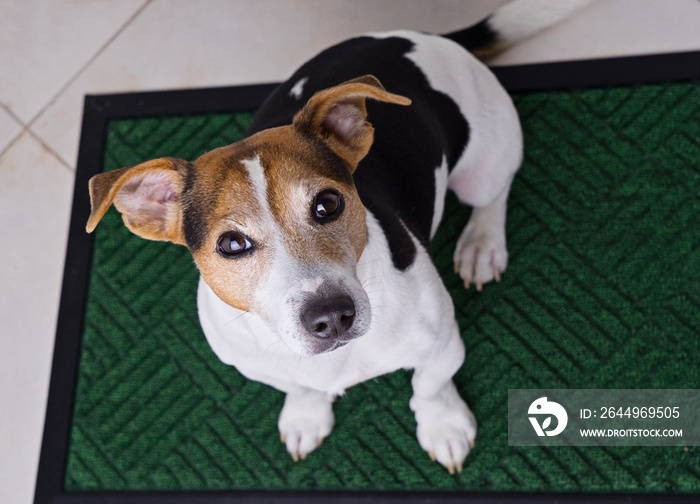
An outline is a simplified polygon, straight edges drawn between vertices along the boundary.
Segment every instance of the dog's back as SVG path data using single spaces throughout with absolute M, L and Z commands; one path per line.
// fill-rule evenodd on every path
M 556 2 L 537 0 L 515 0 L 475 25 L 443 36 L 404 31 L 369 34 L 350 39 L 323 51 L 303 65 L 267 99 L 256 115 L 247 134 L 291 123 L 294 116 L 307 100 L 317 92 L 364 75 L 374 75 L 388 91 L 411 98 L 412 107 L 398 107 L 371 101 L 367 103 L 368 118 L 375 129 L 375 139 L 371 150 L 361 162 L 353 177 L 362 201 L 380 222 L 390 244 L 394 266 L 402 271 L 412 264 L 416 252 L 407 229 L 426 247 L 440 222 L 449 175 L 460 165 L 467 167 L 477 164 L 488 168 L 489 189 L 483 190 L 482 177 L 474 177 L 474 171 L 465 169 L 467 181 L 460 185 L 479 185 L 478 191 L 471 191 L 466 187 L 457 192 L 463 202 L 479 207 L 492 201 L 520 163 L 521 148 L 518 119 L 509 98 L 491 73 L 474 55 L 490 55 L 555 23 L 591 0 L 567 0 Z M 495 123 L 499 131 L 488 131 Z

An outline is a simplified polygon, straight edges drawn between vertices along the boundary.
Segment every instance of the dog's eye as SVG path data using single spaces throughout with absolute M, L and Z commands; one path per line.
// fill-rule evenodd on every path
M 218 251 L 226 257 L 232 257 L 237 256 L 243 253 L 252 251 L 253 247 L 249 239 L 240 233 L 232 231 L 230 231 L 221 235 L 218 241 Z
M 312 209 L 314 217 L 319 221 L 328 222 L 336 218 L 342 213 L 344 206 L 344 201 L 341 195 L 336 191 L 332 189 L 326 189 L 317 194 L 314 200 Z

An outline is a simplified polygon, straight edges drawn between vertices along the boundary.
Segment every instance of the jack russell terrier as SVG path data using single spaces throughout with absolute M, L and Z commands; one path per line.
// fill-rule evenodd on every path
M 522 139 L 518 116 L 510 98 L 487 67 L 469 52 L 504 46 L 557 22 L 589 0 L 515 0 L 473 27 L 443 36 L 404 31 L 371 34 L 347 40 L 317 55 L 277 88 L 257 113 L 244 140 L 206 153 L 192 162 L 165 157 L 97 175 L 89 182 L 92 210 L 86 229 L 91 232 L 113 202 L 128 229 L 145 239 L 169 241 L 189 247 L 201 275 L 198 292 L 198 310 L 203 331 L 216 356 L 248 377 L 287 393 L 278 423 L 282 441 L 294 459 L 305 458 L 330 433 L 335 421 L 331 403 L 350 386 L 399 369 L 413 369 L 411 409 L 415 412 L 419 445 L 451 472 L 459 471 L 476 438 L 476 420 L 451 381 L 466 356 L 451 300 L 426 250 L 441 220 L 447 188 L 474 209 L 453 253 L 455 266 L 467 287 L 499 279 L 508 264 L 505 231 L 506 205 L 510 184 L 522 160 Z

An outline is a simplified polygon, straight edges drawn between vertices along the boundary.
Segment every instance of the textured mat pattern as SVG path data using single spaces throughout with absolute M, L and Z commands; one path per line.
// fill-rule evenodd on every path
M 358 386 L 336 403 L 337 422 L 333 434 L 306 461 L 294 464 L 280 443 L 276 423 L 284 395 L 265 386 L 247 381 L 215 358 L 199 329 L 195 303 L 197 272 L 184 247 L 144 241 L 129 234 L 113 209 L 98 227 L 65 487 L 70 490 L 117 489 L 272 489 L 295 488 L 700 492 L 700 448 L 512 448 L 507 446 L 507 392 L 509 388 L 700 388 L 700 213 L 700 87 L 694 84 L 671 85 L 519 95 L 514 97 L 525 129 L 526 159 L 513 187 L 508 219 L 510 267 L 499 284 L 486 286 L 483 292 L 466 291 L 451 270 L 451 253 L 470 212 L 449 198 L 444 222 L 433 244 L 434 257 L 453 296 L 468 352 L 456 382 L 481 423 L 476 445 L 461 476 L 451 477 L 423 453 L 414 437 L 415 423 L 408 407 L 410 374 L 401 371 Z M 115 121 L 110 126 L 104 165 L 107 170 L 166 155 L 193 159 L 205 151 L 239 139 L 251 114 L 239 114 Z

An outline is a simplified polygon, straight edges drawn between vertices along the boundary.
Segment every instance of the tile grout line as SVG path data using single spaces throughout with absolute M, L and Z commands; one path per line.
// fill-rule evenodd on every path
M 1 109 L 6 112 L 9 116 L 23 127 L 27 127 L 26 126 L 22 120 L 13 112 L 11 108 L 2 101 L 0 99 L 0 109 Z
M 0 110 L 4 111 L 7 115 L 19 125 L 21 129 L 20 132 L 13 136 L 1 150 L 0 148 L 0 158 L 14 145 L 24 132 L 27 128 L 27 126 L 4 102 L 0 101 Z
M 22 136 L 26 133 L 39 143 L 44 150 L 56 158 L 60 164 L 74 174 L 75 170 L 53 149 L 41 138 L 25 124 L 22 121 L 9 107 L 2 102 L 0 102 L 0 109 L 7 113 L 10 117 L 18 123 L 21 128 L 20 132 L 13 137 L 0 152 L 0 158 L 16 144 Z
M 27 126 L 22 133 L 27 133 L 35 140 L 39 143 L 44 150 L 56 158 L 62 166 L 66 168 L 70 173 L 75 174 L 75 168 L 68 163 L 51 147 L 40 137 L 32 130 Z
M 126 29 L 154 0 L 146 0 L 127 20 L 87 61 L 46 104 L 41 108 L 37 114 L 25 124 L 20 121 L 23 126 L 23 132 L 27 131 L 36 139 L 50 152 L 60 160 L 63 165 L 67 167 L 70 171 L 74 172 L 75 170 L 72 166 L 50 147 L 31 129 L 33 125 L 44 113 L 101 55 Z M 10 144 L 14 144 L 18 138 L 15 138 Z M 1 156 L 7 149 L 6 147 L 0 154 Z M 17 117 L 11 113 L 13 118 Z

